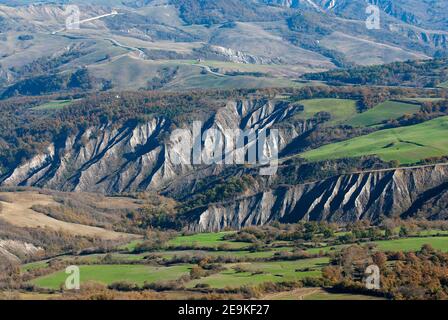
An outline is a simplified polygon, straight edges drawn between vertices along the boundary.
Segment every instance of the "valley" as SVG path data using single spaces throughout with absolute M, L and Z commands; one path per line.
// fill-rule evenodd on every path
M 403 251 L 405 255 L 419 250 L 426 245 L 447 252 L 447 231 L 432 229 L 423 230 L 416 226 L 404 237 L 403 231 L 405 227 L 394 227 L 393 236 L 385 235 L 384 230 L 366 230 L 366 234 L 359 233 L 359 229 L 349 232 L 337 231 L 334 235 L 322 237 L 318 232 L 309 240 L 300 243 L 290 240 L 277 240 L 269 244 L 262 245 L 251 240 L 231 240 L 236 236 L 270 231 L 268 229 L 245 229 L 238 233 L 229 232 L 195 235 L 178 235 L 157 248 L 149 249 L 145 247 L 151 240 L 142 240 L 125 249 L 101 254 L 66 255 L 36 263 L 25 264 L 21 268 L 22 277 L 29 280 L 35 294 L 70 298 L 70 292 L 61 290 L 66 278 L 63 267 L 72 264 L 80 266 L 84 295 L 101 293 L 108 288 L 124 294 L 130 291 L 153 290 L 154 299 L 161 299 L 175 295 L 179 297 L 204 297 L 213 294 L 223 297 L 249 297 L 275 299 L 330 299 L 334 300 L 355 299 L 365 300 L 387 298 L 380 295 L 353 295 L 321 289 L 319 285 L 324 286 L 322 275 L 337 255 L 352 247 L 350 243 L 358 236 L 357 244 L 366 244 L 376 252 L 385 252 L 387 256 L 392 257 L 394 252 Z M 380 240 L 388 237 L 393 239 Z M 271 227 L 271 233 L 276 227 Z
M 18 6 L 16 11 L 4 4 L 0 8 L 0 18 L 9 22 L 3 27 L 0 51 L 0 83 L 25 95 L 27 83 L 42 74 L 42 66 L 47 65 L 46 73 L 61 75 L 75 72 L 79 65 L 86 69 L 91 77 L 102 83 L 103 91 L 112 88 L 118 90 L 149 89 L 157 82 L 157 89 L 172 90 L 187 90 L 197 88 L 259 88 L 283 86 L 290 86 L 305 73 L 325 71 L 339 66 L 362 65 L 372 65 L 410 60 L 426 60 L 436 53 L 446 50 L 446 40 L 428 41 L 432 33 L 442 34 L 447 30 L 431 30 L 413 20 L 401 20 L 398 14 L 386 10 L 385 23 L 399 26 L 376 33 L 366 32 L 362 27 L 362 18 L 351 14 L 355 5 L 344 0 L 339 1 L 334 7 L 327 9 L 324 4 L 300 1 L 291 6 L 269 6 L 253 3 L 247 8 L 235 1 L 227 7 L 224 0 L 208 8 L 207 4 L 195 5 L 193 0 L 158 0 L 149 2 L 143 6 L 129 4 L 109 3 L 110 8 L 81 1 L 73 3 L 79 6 L 82 20 L 100 16 L 104 18 L 83 23 L 79 30 L 62 30 L 66 13 L 61 5 L 45 3 Z M 207 15 L 206 10 L 216 10 L 220 5 L 225 7 L 216 17 Z M 48 87 L 42 94 L 55 92 L 61 89 Z M 416 36 L 410 36 L 410 29 L 420 28 Z M 175 72 L 175 77 L 166 76 L 166 68 Z M 20 28 L 24 21 L 30 21 L 26 28 Z M 116 11 L 118 15 L 106 16 L 112 11 Z M 205 68 L 197 68 L 201 65 L 210 67 L 210 72 Z M 226 79 L 219 79 L 221 74 L 227 74 Z M 192 18 L 196 13 L 198 18 Z
M 70 8 L 65 1 L 0 0 L 0 300 L 448 300 L 448 55 L 448 18 L 443 1 L 391 0 L 220 0 L 70 1 Z M 378 267 L 381 286 L 373 288 L 368 284 L 371 267 Z M 378 18 L 378 25 L 371 29 L 367 23 Z

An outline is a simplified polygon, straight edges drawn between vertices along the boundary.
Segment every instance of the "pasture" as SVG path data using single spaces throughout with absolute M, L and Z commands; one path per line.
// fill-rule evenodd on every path
M 202 279 L 194 280 L 188 283 L 188 287 L 192 288 L 199 284 L 207 284 L 214 288 L 226 288 L 224 287 L 236 288 L 245 285 L 254 285 L 266 282 L 281 282 L 299 280 L 308 277 L 319 277 L 321 273 L 321 268 L 329 263 L 329 258 L 318 258 L 316 259 L 307 259 L 295 261 L 261 262 L 228 265 L 228 269 L 221 272 Z M 237 271 L 233 268 L 239 265 L 242 270 Z
M 80 267 L 80 274 L 81 284 L 89 281 L 93 281 L 109 285 L 115 282 L 124 281 L 137 284 L 142 285 L 146 282 L 150 283 L 154 282 L 174 280 L 189 272 L 191 265 L 179 265 L 168 267 L 160 267 L 141 265 L 84 265 Z M 49 275 L 38 278 L 32 281 L 31 283 L 39 287 L 57 290 L 64 284 L 67 276 L 64 270 Z
M 347 121 L 347 124 L 360 127 L 365 126 L 370 126 L 380 124 L 384 121 L 388 120 L 397 119 L 406 114 L 413 114 L 419 111 L 421 107 L 419 104 L 411 103 L 407 103 L 395 101 L 387 101 L 380 104 L 369 110 L 359 114 L 355 116 L 351 119 Z
M 426 244 L 430 244 L 434 249 L 443 251 L 448 253 L 448 237 L 442 237 L 437 237 L 407 238 L 394 240 L 384 241 L 380 241 L 374 242 L 379 250 L 384 251 L 403 251 L 407 252 L 416 251 L 420 250 L 422 246 Z
M 337 143 L 330 144 L 301 154 L 302 157 L 311 161 L 316 161 L 330 159 L 338 159 L 350 157 L 358 157 L 370 155 L 376 155 L 385 161 L 397 160 L 402 164 L 412 164 L 424 159 L 443 156 L 448 154 L 448 141 L 446 137 L 448 133 L 448 117 L 446 116 L 416 125 L 378 131 L 367 135 Z
M 168 246 L 173 247 L 185 246 L 186 247 L 196 247 L 194 246 L 204 247 L 215 248 L 221 245 L 226 245 L 230 248 L 244 248 L 249 246 L 248 243 L 229 241 L 225 241 L 223 238 L 224 236 L 233 233 L 231 232 L 220 232 L 218 233 L 204 233 L 192 235 L 186 235 L 177 237 L 173 239 L 168 242 Z
M 320 112 L 327 112 L 331 114 L 331 120 L 327 123 L 330 125 L 336 125 L 345 122 L 351 118 L 356 115 L 357 111 L 356 106 L 356 100 L 340 99 L 310 99 L 308 100 L 301 100 L 297 102 L 304 106 L 304 111 L 296 116 L 299 118 L 304 119 L 310 119 Z

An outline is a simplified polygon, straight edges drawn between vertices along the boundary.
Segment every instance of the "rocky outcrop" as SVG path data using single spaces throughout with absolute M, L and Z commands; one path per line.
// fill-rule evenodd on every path
M 13 81 L 13 77 L 10 71 L 4 68 L 0 65 L 0 86 L 5 86 L 9 84 L 9 83 Z
M 12 240 L 0 240 L 0 261 L 7 261 L 15 263 L 19 263 L 27 260 L 31 258 L 35 258 L 39 256 L 44 254 L 44 250 L 31 244 L 24 242 Z
M 390 24 L 389 27 L 390 31 L 396 32 L 417 42 L 422 43 L 436 49 L 448 49 L 448 32 L 440 31 L 428 30 L 408 25 L 402 24 Z
M 448 164 L 422 167 L 366 172 L 339 176 L 318 182 L 294 186 L 287 186 L 264 192 L 226 204 L 212 206 L 192 212 L 190 224 L 190 229 L 198 232 L 223 230 L 228 227 L 237 229 L 253 225 L 263 225 L 273 221 L 289 222 L 308 221 L 352 222 L 360 220 L 378 221 L 381 217 L 400 217 L 405 218 L 412 217 L 418 214 L 422 208 L 428 207 L 431 203 L 438 204 L 442 203 L 446 206 L 448 202 Z M 431 219 L 435 216 L 427 216 Z M 441 218 L 439 214 L 436 218 Z
M 158 190 L 173 181 L 178 180 L 202 166 L 191 161 L 192 149 L 185 150 L 185 139 L 189 137 L 193 141 L 198 141 L 198 137 L 193 139 L 193 125 L 188 123 L 181 124 L 182 136 L 177 139 L 171 139 L 172 124 L 168 118 L 158 117 L 144 123 L 115 126 L 109 123 L 98 127 L 91 127 L 74 135 L 63 136 L 53 141 L 44 153 L 38 155 L 2 176 L 0 181 L 2 186 L 27 186 L 42 187 L 65 191 L 77 191 L 98 192 L 108 194 L 149 190 Z M 301 111 L 300 107 L 286 103 L 266 100 L 229 101 L 226 106 L 219 110 L 201 125 L 201 131 L 205 132 L 210 129 L 223 133 L 230 131 L 239 139 L 246 133 L 257 134 L 264 132 Z M 304 121 L 302 126 L 291 126 L 279 131 L 279 144 L 280 150 L 299 135 L 313 127 L 313 121 Z M 208 157 L 216 144 L 213 136 L 204 134 L 201 151 L 202 159 Z M 252 143 L 247 143 L 244 148 L 246 153 Z M 243 150 L 236 149 L 235 154 Z
M 284 7 L 293 8 L 298 6 L 300 2 L 299 0 L 262 0 L 261 2 L 272 5 L 282 6 Z
M 211 54 L 222 58 L 226 61 L 237 63 L 250 64 L 278 64 L 282 63 L 282 59 L 278 58 L 272 58 L 253 55 L 248 53 L 232 49 L 219 46 L 212 45 L 208 45 L 204 50 Z
M 305 8 L 309 7 L 314 9 L 321 10 L 321 7 L 318 6 L 315 1 L 311 0 L 262 0 L 263 2 L 267 4 L 281 6 L 291 8 Z M 333 5 L 335 4 L 331 4 L 336 0 L 331 0 L 326 2 L 330 3 L 328 5 L 328 6 Z

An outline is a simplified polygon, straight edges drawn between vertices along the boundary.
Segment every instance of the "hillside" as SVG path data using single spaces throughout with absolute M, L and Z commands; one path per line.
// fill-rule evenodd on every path
M 115 240 L 132 238 L 132 235 L 122 233 L 122 234 L 96 227 L 86 226 L 79 224 L 64 222 L 47 216 L 32 209 L 34 207 L 53 207 L 58 205 L 51 196 L 41 195 L 37 193 L 27 192 L 23 192 L 18 194 L 0 193 L 0 203 L 2 208 L 1 213 L 2 220 L 15 226 L 22 228 L 46 228 L 57 231 L 83 237 L 98 238 L 109 240 Z
M 365 1 L 338 1 L 331 7 L 324 1 L 296 1 L 280 2 L 241 0 L 223 1 L 169 0 L 163 1 L 147 1 L 137 4 L 132 2 L 78 1 L 82 19 L 108 14 L 115 9 L 119 14 L 83 24 L 80 30 L 64 30 L 64 8 L 60 5 L 45 1 L 29 5 L 27 1 L 8 2 L 0 6 L 1 33 L 0 60 L 0 95 L 4 98 L 14 95 L 28 95 L 45 94 L 63 91 L 132 90 L 148 89 L 187 90 L 198 88 L 256 88 L 297 86 L 296 80 L 305 73 L 322 71 L 354 65 L 370 65 L 443 56 L 447 51 L 446 32 L 443 28 L 443 10 L 438 11 L 423 4 L 415 4 L 428 12 L 425 16 L 413 16 L 408 9 L 413 7 L 400 1 L 381 1 L 384 27 L 380 30 L 368 30 L 364 23 L 366 16 L 357 8 L 368 5 Z M 68 82 L 67 77 L 76 73 L 82 65 L 92 83 L 81 86 Z M 50 75 L 53 80 L 42 87 L 42 82 Z
M 315 161 L 319 160 L 352 157 L 359 157 L 367 155 L 376 155 L 386 161 L 395 160 L 402 164 L 412 164 L 431 157 L 437 158 L 448 154 L 448 143 L 444 138 L 447 133 L 448 125 L 448 117 L 443 117 L 420 124 L 394 129 L 383 130 L 364 136 L 325 146 L 305 153 L 301 155 L 307 159 Z
M 354 68 L 320 73 L 308 74 L 304 76 L 304 79 L 325 81 L 329 83 L 336 84 L 376 85 L 397 86 L 428 87 L 432 88 L 442 86 L 447 81 L 448 59 L 434 59 L 436 60 L 412 61 L 401 62 L 378 66 Z
M 190 218 L 190 229 L 196 232 L 210 231 L 214 232 L 228 228 L 234 228 L 238 229 L 254 225 L 264 225 L 274 221 L 279 221 L 285 223 L 294 223 L 298 221 L 324 221 L 345 223 L 362 220 L 378 222 L 386 218 L 426 218 L 435 220 L 446 219 L 447 189 L 447 175 L 448 165 L 444 165 L 385 170 L 369 171 L 337 176 L 317 182 L 291 186 L 282 186 L 248 197 L 243 197 L 225 205 L 219 204 L 197 209 L 192 214 Z
M 133 211 L 137 212 L 142 206 L 140 202 L 130 198 L 108 198 L 90 194 L 70 194 L 52 191 L 20 188 L 8 189 L 3 188 L 0 193 L 0 268 L 6 267 L 10 263 L 18 263 L 35 260 L 40 258 L 89 250 L 99 250 L 131 241 L 140 238 L 137 228 L 132 229 L 132 224 L 126 221 L 125 214 Z
M 341 87 L 314 86 L 301 88 L 227 91 L 201 91 L 185 93 L 138 92 L 106 93 L 62 100 L 55 97 L 11 99 L 2 102 L 3 118 L 0 124 L 4 129 L 0 137 L 3 143 L 1 185 L 5 187 L 26 186 L 72 192 L 92 192 L 108 195 L 152 192 L 177 202 L 176 208 L 154 212 L 161 217 L 148 223 L 154 223 L 157 227 L 208 231 L 262 224 L 282 218 L 286 213 L 277 215 L 278 205 L 292 214 L 295 206 L 287 204 L 290 197 L 312 212 L 320 202 L 326 203 L 326 214 L 314 214 L 312 219 L 342 222 L 369 220 L 377 221 L 386 207 L 403 202 L 411 206 L 433 188 L 440 187 L 443 192 L 443 182 L 428 178 L 428 188 L 418 189 L 410 201 L 406 195 L 396 194 L 393 200 L 379 198 L 381 206 L 373 206 L 367 199 L 365 214 L 353 215 L 350 207 L 325 198 L 334 191 L 344 198 L 354 186 L 366 186 L 367 178 L 357 176 L 356 172 L 394 169 L 400 166 L 415 166 L 418 173 L 421 165 L 446 162 L 448 149 L 444 140 L 448 110 L 442 91 L 405 88 Z M 278 129 L 279 167 L 272 176 L 262 176 L 258 163 L 233 164 L 177 162 L 178 157 L 188 159 L 193 151 L 187 148 L 185 138 L 195 141 L 191 122 L 201 120 L 201 133 L 212 129 L 222 133 L 236 128 L 254 133 L 257 139 L 260 133 Z M 363 199 L 375 196 L 390 176 L 374 175 Z M 201 159 L 206 159 L 213 148 L 211 136 L 206 136 L 201 151 Z M 251 144 L 244 144 L 232 153 L 249 155 Z M 443 205 L 435 204 L 438 200 L 430 198 L 429 202 L 437 209 L 434 214 L 443 217 Z M 238 211 L 244 207 L 239 215 L 244 222 L 227 215 Z M 178 129 L 184 129 L 182 139 L 171 136 Z M 403 181 L 403 185 L 419 185 L 420 181 Z M 309 216 L 299 215 L 290 221 L 297 222 Z M 198 228 L 195 217 L 202 221 L 210 221 Z M 298 188 L 300 195 L 286 191 Z M 333 177 L 340 177 L 341 181 L 334 184 Z M 270 197 L 267 190 L 272 190 L 276 197 Z M 353 174 L 347 181 L 345 174 Z M 245 135 L 243 130 L 237 138 Z
M 448 300 L 448 15 L 445 0 L 42 0 L 3 0 L 0 5 L 0 300 L 153 300 L 167 317 L 214 317 L 222 315 L 254 315 L 276 319 L 278 310 L 295 312 L 305 305 L 288 304 L 293 311 L 268 303 L 256 304 L 227 303 L 237 300 Z M 223 300 L 224 311 L 217 304 L 209 309 L 205 300 Z M 180 300 L 168 308 L 159 300 Z
M 189 121 L 203 121 L 202 130 L 218 128 L 221 132 L 233 128 L 252 131 L 279 128 L 279 152 L 296 154 L 309 148 L 316 149 L 323 145 L 363 135 L 382 128 L 363 126 L 359 128 L 346 127 L 353 120 L 368 113 L 358 113 L 364 109 L 375 106 L 375 97 L 403 98 L 405 94 L 414 95 L 419 91 L 372 89 L 309 87 L 279 90 L 272 98 L 272 91 L 268 90 L 252 93 L 248 91 L 206 92 L 191 92 L 187 94 L 166 94 L 149 92 L 125 93 L 119 96 L 106 94 L 86 97 L 69 103 L 65 100 L 55 108 L 47 108 L 49 100 L 12 100 L 3 104 L 4 121 L 0 123 L 4 129 L 1 137 L 5 146 L 3 150 L 1 184 L 8 186 L 22 185 L 51 188 L 67 191 L 87 191 L 111 194 L 115 193 L 163 189 L 179 177 L 187 176 L 198 170 L 208 170 L 206 166 L 179 165 L 174 162 L 175 155 L 182 151 L 182 141 L 171 141 L 167 138 L 175 128 L 189 128 Z M 385 114 L 380 105 L 366 112 L 380 114 L 384 122 L 405 117 L 410 110 L 414 110 L 415 116 L 408 121 L 424 121 L 447 113 L 445 102 L 434 102 L 433 110 L 422 112 L 422 104 L 413 104 L 409 111 L 392 111 Z M 409 159 L 412 162 L 446 154 L 440 151 Z M 387 160 L 401 160 L 400 156 L 387 158 Z M 381 131 L 372 134 L 384 134 L 388 137 L 387 131 Z M 202 152 L 204 159 L 208 151 L 205 147 Z M 392 103 L 387 107 L 393 109 L 397 105 Z M 425 129 L 431 122 L 421 124 Z M 313 94 L 320 99 L 311 100 Z M 8 110 L 21 110 L 13 114 Z M 194 136 L 190 127 L 189 136 Z M 243 152 L 249 152 L 246 145 Z

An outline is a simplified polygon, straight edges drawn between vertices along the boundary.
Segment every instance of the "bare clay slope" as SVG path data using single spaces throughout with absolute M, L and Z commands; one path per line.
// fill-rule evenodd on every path
M 382 217 L 399 217 L 404 218 L 421 215 L 421 209 L 426 209 L 423 217 L 431 219 L 442 219 L 447 217 L 446 204 L 448 200 L 447 194 L 448 188 L 448 164 L 416 168 L 376 171 L 339 176 L 314 183 L 280 188 L 268 191 L 224 205 L 215 205 L 195 212 L 190 228 L 195 231 L 218 231 L 227 227 L 240 228 L 252 225 L 262 225 L 277 220 L 285 222 L 311 221 L 352 222 L 362 220 L 378 221 Z M 446 206 L 437 212 L 433 217 L 429 209 L 434 205 Z
M 171 121 L 160 116 L 142 124 L 126 125 L 117 128 L 111 124 L 88 128 L 79 134 L 61 137 L 52 142 L 45 152 L 22 164 L 0 177 L 0 184 L 4 186 L 28 186 L 49 188 L 58 190 L 98 192 L 108 194 L 139 191 L 156 190 L 173 181 L 200 168 L 202 166 L 192 166 L 190 160 L 178 165 L 174 158 L 183 154 L 184 142 L 180 140 L 171 140 Z M 203 133 L 208 129 L 215 129 L 220 131 L 240 129 L 246 133 L 266 130 L 301 111 L 296 105 L 262 99 L 230 101 L 203 123 Z M 313 127 L 313 122 L 308 120 L 299 125 L 280 132 L 281 149 L 298 136 Z M 203 154 L 210 154 L 213 143 L 213 137 L 208 137 L 203 144 Z M 191 139 L 193 133 L 191 124 L 185 122 L 183 125 Z

